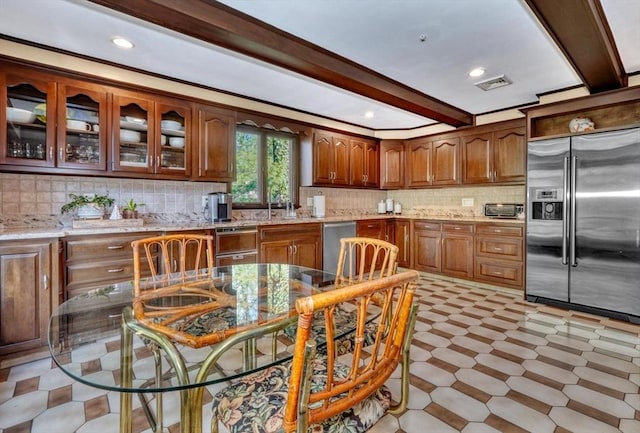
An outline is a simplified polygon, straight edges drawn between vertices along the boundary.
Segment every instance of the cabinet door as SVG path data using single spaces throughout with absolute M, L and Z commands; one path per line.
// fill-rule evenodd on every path
M 192 136 L 191 105 L 187 102 L 176 100 L 168 100 L 156 103 L 156 112 L 158 116 L 156 123 L 156 140 L 154 144 L 155 152 L 155 172 L 162 174 L 166 177 L 175 177 L 182 179 L 191 175 Z
M 49 243 L 35 243 L 37 244 L 7 245 L 0 246 L 0 354 L 38 347 L 47 344 L 47 337 L 48 321 L 52 306 L 52 299 L 57 298 L 57 293 L 51 285 L 53 275 L 51 257 L 51 248 Z
M 293 264 L 314 269 L 322 269 L 321 263 L 322 263 L 320 239 L 319 237 L 304 237 L 306 238 L 296 240 L 293 245 L 294 252 L 293 257 Z
M 404 187 L 404 144 L 402 141 L 390 140 L 382 140 L 380 146 L 380 189 L 399 189 Z
M 433 142 L 432 155 L 432 185 L 451 185 L 460 183 L 460 142 L 459 138 L 454 138 L 450 139 L 438 140 Z
M 403 220 L 395 222 L 395 230 L 394 243 L 399 248 L 397 260 L 398 266 L 409 268 L 411 267 L 411 257 L 410 228 L 410 221 Z
M 350 160 L 349 155 L 349 146 L 347 137 L 333 136 L 333 143 L 334 166 L 333 185 L 349 185 Z
M 105 171 L 107 166 L 107 122 L 109 106 L 107 89 L 99 86 L 92 86 L 79 83 L 59 83 L 58 87 L 57 106 L 57 141 L 58 145 L 57 166 L 66 168 Z
M 519 127 L 494 132 L 493 161 L 495 182 L 524 182 L 526 175 L 526 151 L 525 128 Z
M 455 235 L 444 233 L 442 235 L 442 267 L 441 271 L 447 275 L 469 279 L 473 278 L 473 236 L 465 235 Z
M 433 231 L 417 229 L 414 229 L 413 244 L 413 267 L 417 270 L 429 272 L 441 272 L 441 233 Z
M 366 142 L 365 151 L 365 186 L 377 187 L 379 184 L 379 150 L 377 144 L 370 142 Z
M 333 144 L 331 134 L 321 131 L 317 131 L 314 133 L 313 154 L 313 184 L 331 184 L 333 180 Z
M 289 240 L 276 240 L 272 241 L 261 242 L 260 247 L 260 262 L 265 263 L 279 263 L 288 264 L 290 263 L 293 250 L 293 243 Z
M 111 157 L 112 171 L 121 171 L 143 173 L 152 173 L 154 169 L 155 118 L 154 113 L 154 101 L 141 95 L 135 94 L 114 94 L 113 99 L 112 142 Z
M 493 180 L 492 147 L 492 133 L 486 133 L 462 138 L 462 183 L 469 184 L 476 184 L 489 183 Z
M 424 140 L 410 142 L 407 149 L 406 182 L 406 187 L 419 187 L 430 186 L 433 180 L 432 165 L 432 145 L 430 141 Z
M 235 177 L 235 113 L 213 107 L 202 106 L 198 108 L 197 125 L 197 132 L 196 144 L 197 152 L 194 152 L 194 167 L 198 167 L 196 178 L 200 180 L 225 181 L 233 181 Z
M 9 164 L 17 166 L 44 167 L 52 167 L 56 164 L 54 152 L 56 139 L 55 135 L 56 113 L 56 84 L 53 79 L 43 75 L 33 74 L 21 69 L 12 69 L 11 72 L 0 72 L 0 100 L 6 101 L 7 107 L 0 110 L 0 164 Z M 30 113 L 38 113 L 34 118 Z M 9 110 L 11 118 L 7 117 Z
M 356 186 L 364 186 L 366 182 L 365 180 L 366 164 L 366 145 L 365 141 L 352 139 L 350 142 L 350 184 Z

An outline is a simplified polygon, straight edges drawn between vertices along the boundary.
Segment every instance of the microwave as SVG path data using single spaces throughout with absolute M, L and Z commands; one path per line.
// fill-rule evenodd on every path
M 484 205 L 484 214 L 486 217 L 495 218 L 518 219 L 524 217 L 524 204 L 504 203 L 488 203 Z

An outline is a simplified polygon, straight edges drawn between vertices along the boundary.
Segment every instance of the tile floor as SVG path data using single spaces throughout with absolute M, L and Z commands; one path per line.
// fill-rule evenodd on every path
M 429 275 L 422 276 L 418 299 L 420 309 L 411 355 L 411 394 L 408 411 L 399 416 L 386 415 L 370 432 L 375 433 L 515 432 L 554 433 L 573 432 L 577 433 L 640 432 L 640 326 L 592 315 L 524 302 L 519 295 L 469 286 L 463 283 L 438 280 Z M 91 388 L 73 381 L 46 359 L 0 370 L 0 433 L 109 433 L 118 431 L 119 394 Z M 167 432 L 178 432 L 177 395 L 170 393 L 165 396 Z M 149 432 L 148 425 L 139 406 L 134 412 L 134 428 L 136 432 Z M 389 384 L 397 392 L 399 382 L 396 376 Z M 208 423 L 210 408 L 206 406 L 204 416 Z

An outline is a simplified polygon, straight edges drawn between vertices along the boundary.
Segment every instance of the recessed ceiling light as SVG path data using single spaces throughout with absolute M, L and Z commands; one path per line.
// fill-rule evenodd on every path
M 376 114 L 372 111 L 369 111 L 365 112 L 364 116 L 369 119 L 373 118 L 375 115 Z
M 471 77 L 479 77 L 485 74 L 485 69 L 481 67 L 478 67 L 471 70 L 468 75 Z
M 122 37 L 113 37 L 111 40 L 115 45 L 121 48 L 126 49 L 130 49 L 134 47 L 133 43 L 127 39 Z

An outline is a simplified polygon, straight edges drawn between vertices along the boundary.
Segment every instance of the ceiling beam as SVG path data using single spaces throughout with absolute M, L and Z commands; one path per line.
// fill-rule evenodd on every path
M 130 0 L 125 2 L 120 0 L 89 0 L 95 3 L 224 48 L 231 50 L 315 79 L 366 97 L 455 127 L 472 125 L 475 119 L 472 114 L 432 97 L 356 63 L 247 15 L 216 1 L 206 0 Z
M 529 0 L 525 1 L 557 44 L 591 93 L 595 93 L 627 87 L 627 77 L 616 47 L 615 42 L 599 0 Z

